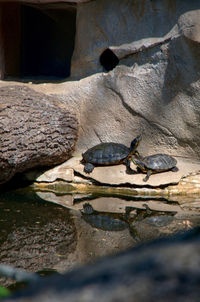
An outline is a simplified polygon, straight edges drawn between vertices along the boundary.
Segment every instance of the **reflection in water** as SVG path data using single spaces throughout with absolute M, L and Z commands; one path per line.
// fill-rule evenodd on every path
M 0 262 L 11 265 L 17 268 L 21 268 L 35 272 L 47 269 L 55 269 L 61 272 L 70 269 L 76 264 L 89 262 L 95 258 L 115 253 L 133 246 L 140 242 L 149 240 L 164 236 L 199 225 L 200 221 L 199 216 L 192 217 L 187 214 L 182 218 L 182 214 L 178 216 L 176 214 L 180 207 L 179 205 L 171 204 L 164 200 L 146 200 L 143 198 L 137 201 L 135 197 L 121 198 L 110 196 L 85 196 L 82 200 L 79 196 L 75 201 L 73 195 L 57 195 L 51 192 L 42 192 L 36 193 L 25 190 L 18 190 L 12 192 L 0 194 Z
M 58 263 L 64 259 L 66 259 L 70 253 L 74 251 L 76 247 L 76 231 L 73 220 L 69 211 L 66 209 L 57 205 L 51 204 L 40 199 L 34 194 L 19 191 L 17 192 L 5 193 L 0 195 L 0 262 L 2 263 L 11 265 L 17 268 L 21 268 L 35 272 L 47 268 L 52 268 Z
M 98 211 L 93 208 L 91 204 L 85 203 L 82 210 L 81 209 L 82 218 L 93 227 L 107 231 L 120 231 L 125 229 L 129 229 L 131 236 L 137 241 L 142 241 L 142 236 L 139 236 L 137 229 L 139 222 L 145 221 L 145 223 L 152 225 L 156 227 L 161 227 L 168 226 L 174 219 L 175 214 L 173 211 L 170 215 L 163 212 L 153 211 L 149 208 L 147 204 L 143 204 L 145 208 L 145 210 L 132 207 L 125 207 L 125 213 L 113 213 Z
M 83 219 L 92 226 L 106 231 L 120 231 L 125 229 L 128 228 L 128 224 L 125 218 L 125 215 L 116 213 L 109 213 L 97 211 L 94 210 L 91 204 L 87 203 L 86 202 L 83 206 L 83 210 L 81 211 Z
M 159 216 L 155 214 L 155 216 L 147 218 L 146 218 L 145 222 L 151 225 L 159 227 L 163 227 L 169 225 L 171 222 L 172 224 L 173 218 L 174 220 L 173 216 L 165 215 L 161 215 Z

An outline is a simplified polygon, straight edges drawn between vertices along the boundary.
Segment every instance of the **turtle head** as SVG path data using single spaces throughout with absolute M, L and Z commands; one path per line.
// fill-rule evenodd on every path
M 86 202 L 83 206 L 83 211 L 84 213 L 90 215 L 88 214 L 93 214 L 94 212 L 94 210 L 91 204 L 87 203 Z
M 142 160 L 141 160 L 134 156 L 132 156 L 132 158 L 131 158 L 133 163 L 142 171 L 145 171 L 145 166 Z
M 138 136 L 131 142 L 130 149 L 131 154 L 134 154 L 142 138 L 140 134 L 139 136 Z

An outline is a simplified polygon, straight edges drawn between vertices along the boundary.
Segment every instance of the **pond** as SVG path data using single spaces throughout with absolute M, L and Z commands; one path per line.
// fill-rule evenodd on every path
M 107 255 L 111 255 L 136 245 L 141 242 L 151 240 L 162 236 L 166 236 L 181 231 L 187 230 L 196 226 L 200 225 L 200 214 L 190 209 L 182 209 L 176 202 L 160 198 L 155 199 L 132 196 L 115 196 L 103 194 L 56 194 L 52 192 L 36 192 L 28 188 L 1 193 L 0 196 L 0 263 L 9 265 L 32 272 L 48 272 L 52 271 L 61 272 L 68 271 L 77 265 L 93 261 L 97 258 Z M 12 280 L 1 279 L 0 284 L 6 286 L 11 284 Z

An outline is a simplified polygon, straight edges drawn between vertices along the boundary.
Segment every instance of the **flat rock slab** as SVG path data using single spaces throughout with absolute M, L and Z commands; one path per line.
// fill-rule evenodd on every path
M 71 168 L 76 172 L 80 173 L 83 176 L 94 180 L 102 184 L 117 185 L 121 185 L 126 184 L 140 186 L 146 186 L 146 185 L 154 187 L 165 185 L 176 184 L 180 181 L 182 177 L 186 176 L 192 173 L 196 173 L 200 171 L 200 162 L 191 162 L 190 160 L 183 158 L 177 158 L 177 166 L 179 170 L 176 172 L 169 171 L 155 174 L 153 174 L 147 182 L 142 181 L 146 174 L 139 173 L 133 174 L 126 174 L 126 166 L 124 165 L 109 166 L 99 167 L 95 167 L 92 173 L 88 174 L 84 172 L 84 165 L 80 163 L 81 159 L 81 156 L 77 156 L 72 158 L 66 162 L 62 165 L 62 169 L 67 168 L 65 169 Z M 136 172 L 136 167 L 131 163 L 131 168 Z

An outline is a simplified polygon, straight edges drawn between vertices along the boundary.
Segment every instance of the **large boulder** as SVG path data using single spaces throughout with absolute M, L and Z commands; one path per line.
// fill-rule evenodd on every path
M 199 58 L 200 54 L 199 33 L 200 8 L 199 1 L 186 2 L 178 1 L 164 3 L 160 1 L 144 1 L 140 3 L 133 1 L 127 1 L 126 5 L 120 1 L 100 1 L 96 0 L 77 7 L 77 25 L 75 49 L 72 61 L 72 76 L 80 78 L 89 74 L 94 74 L 79 81 L 66 82 L 55 87 L 40 87 L 36 89 L 46 89 L 46 92 L 55 94 L 77 113 L 81 126 L 77 150 L 81 152 L 100 142 L 112 141 L 124 143 L 129 146 L 132 138 L 141 133 L 143 138 L 138 151 L 145 155 L 158 152 L 164 152 L 176 156 L 181 156 L 198 160 L 200 155 L 200 139 L 198 134 L 200 130 L 199 120 L 200 112 L 199 100 L 200 96 L 200 84 L 199 75 L 200 71 Z M 104 73 L 105 70 L 98 60 L 105 49 L 109 49 L 119 60 L 119 64 L 114 70 Z M 87 19 L 86 14 L 92 17 Z
M 0 89 L 0 130 L 1 134 L 0 141 L 0 183 L 8 181 L 15 173 L 24 171 L 31 168 L 39 166 L 53 166 L 63 162 L 69 158 L 74 150 L 77 137 L 77 133 L 78 125 L 76 117 L 68 111 L 59 105 L 58 101 L 41 93 L 38 93 L 28 87 L 18 86 L 8 86 Z

